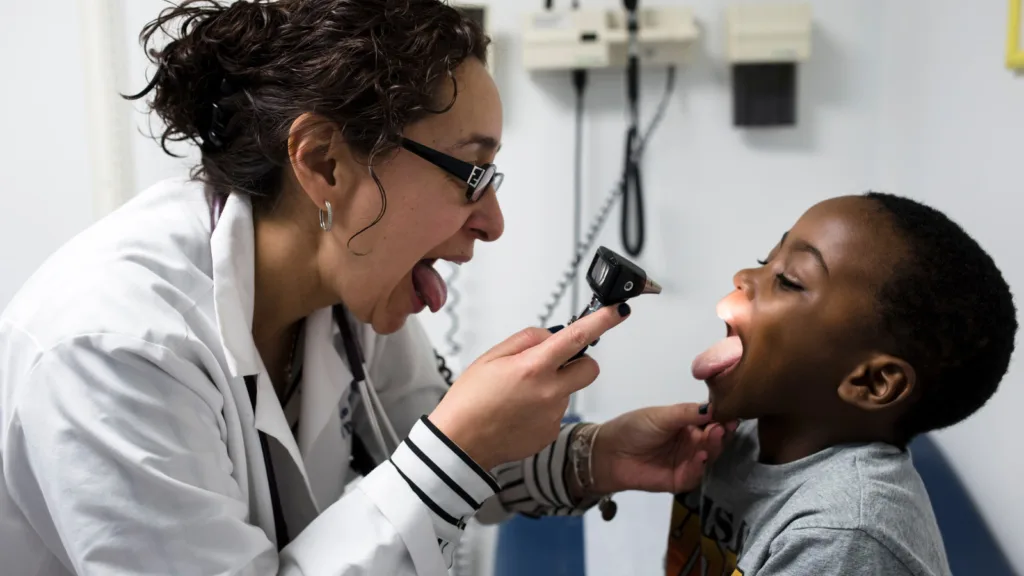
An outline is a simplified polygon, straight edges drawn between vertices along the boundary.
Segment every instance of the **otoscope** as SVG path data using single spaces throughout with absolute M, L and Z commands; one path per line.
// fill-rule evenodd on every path
M 617 305 L 642 294 L 661 294 L 662 288 L 658 283 L 649 278 L 644 270 L 634 263 L 604 246 L 599 246 L 586 275 L 588 283 L 594 295 L 587 307 L 577 316 L 573 316 L 567 324 L 572 323 L 607 306 Z M 590 346 L 586 346 L 569 361 L 576 360 L 584 354 Z

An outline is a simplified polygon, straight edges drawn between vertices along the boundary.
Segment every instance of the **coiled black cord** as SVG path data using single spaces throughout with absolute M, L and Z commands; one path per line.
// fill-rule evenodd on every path
M 623 180 L 620 180 L 604 202 L 594 218 L 588 231 L 583 240 L 579 243 L 570 263 L 545 306 L 545 310 L 539 317 L 540 327 L 546 327 L 559 303 L 570 286 L 574 283 L 584 256 L 590 252 L 615 203 L 624 192 Z M 638 163 L 642 157 L 649 139 L 662 121 L 675 86 L 675 66 L 668 68 L 666 78 L 666 86 L 664 94 L 655 114 L 641 138 L 637 142 L 634 158 Z M 575 314 L 577 310 L 570 312 Z
M 437 368 L 439 373 L 444 379 L 449 387 L 453 384 L 453 375 L 451 370 L 447 367 L 445 358 L 434 348 L 434 353 L 437 364 Z
M 454 356 L 459 354 L 461 347 L 455 338 L 459 330 L 459 319 L 456 308 L 462 298 L 454 284 L 459 272 L 458 265 L 451 265 L 451 272 L 445 280 L 448 290 L 448 299 L 444 309 L 450 320 L 450 324 L 444 336 L 448 347 L 448 354 Z M 439 374 L 444 378 L 449 387 L 453 384 L 453 372 L 447 365 L 446 358 L 435 348 L 434 353 Z
M 613 191 L 606 199 L 592 223 L 582 242 L 578 244 L 572 260 L 563 275 L 545 308 L 544 312 L 539 318 L 541 327 L 547 327 L 555 309 L 558 305 L 568 289 L 575 281 L 583 256 L 589 252 L 597 236 L 611 212 L 622 192 L 620 187 Z M 576 313 L 575 308 L 571 313 Z
M 445 334 L 445 339 L 448 346 L 448 354 L 452 356 L 457 356 L 461 350 L 461 346 L 455 339 L 460 327 L 459 319 L 456 308 L 461 300 L 461 295 L 456 287 L 455 281 L 459 274 L 459 265 L 451 265 L 451 272 L 445 281 L 448 288 L 448 298 L 445 311 L 450 320 L 449 327 Z

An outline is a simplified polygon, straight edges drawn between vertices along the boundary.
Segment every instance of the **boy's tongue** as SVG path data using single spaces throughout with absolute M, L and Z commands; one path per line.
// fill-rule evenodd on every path
M 432 266 L 425 261 L 421 261 L 413 268 L 412 275 L 412 280 L 417 293 L 431 311 L 435 313 L 442 308 L 446 301 L 447 297 L 447 287 L 440 275 Z
M 723 372 L 737 363 L 742 358 L 743 346 L 738 336 L 730 336 L 713 345 L 694 359 L 691 368 L 692 374 L 695 379 L 705 381 Z
M 743 345 L 739 337 L 733 334 L 715 344 L 695 358 L 691 367 L 692 374 L 695 379 L 705 381 L 721 373 L 735 365 L 741 360 L 743 352 Z M 717 316 L 731 326 L 746 322 L 749 318 L 750 309 L 748 300 L 741 290 L 735 290 L 719 302 L 716 308 Z

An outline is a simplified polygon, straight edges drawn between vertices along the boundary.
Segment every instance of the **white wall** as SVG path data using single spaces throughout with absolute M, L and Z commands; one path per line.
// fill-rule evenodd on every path
M 879 185 L 929 202 L 958 220 L 995 258 L 1015 292 L 1018 309 L 1024 311 L 1024 245 L 1020 217 L 1024 210 L 1024 200 L 1021 196 L 1021 138 L 1024 133 L 1024 79 L 1003 67 L 1007 3 L 1000 0 L 965 2 L 955 0 L 931 0 L 925 10 L 915 3 L 888 2 L 886 47 L 881 84 L 886 96 L 881 123 L 891 127 L 873 140 L 879 147 Z M 1024 405 L 1024 335 L 1018 333 L 1018 350 L 1009 374 L 992 400 L 973 418 L 937 435 L 1017 569 L 1024 573 L 1024 495 L 1019 478 L 1024 477 L 1024 454 L 1019 443 L 1024 434 L 1019 408 Z
M 160 136 L 164 125 L 155 114 L 151 116 L 146 113 L 147 108 L 143 101 L 134 101 L 131 121 L 135 128 L 131 133 L 135 183 L 137 190 L 142 190 L 163 179 L 187 174 L 188 170 L 199 161 L 198 150 L 192 145 L 170 142 L 168 148 L 176 154 L 185 157 L 180 159 L 173 158 L 166 154 L 152 135 Z M 135 94 L 147 85 L 153 74 L 153 68 L 145 54 L 139 41 L 139 34 L 143 27 L 157 16 L 161 10 L 170 6 L 165 0 L 114 0 L 121 4 L 123 20 L 123 45 L 127 51 L 127 73 L 123 92 Z
M 633 317 L 592 352 L 602 364 L 602 377 L 580 400 L 586 418 L 603 419 L 642 405 L 704 399 L 705 389 L 688 376 L 689 358 L 722 334 L 712 306 L 729 289 L 732 272 L 762 256 L 810 204 L 830 196 L 880 188 L 919 197 L 951 213 L 989 248 L 1019 292 L 1024 284 L 1024 262 L 1014 250 L 1020 243 L 1015 218 L 1023 202 L 1014 193 L 1013 137 L 1022 134 L 1024 78 L 1015 78 L 1001 66 L 1006 3 L 1000 0 L 892 2 L 881 0 L 814 0 L 815 30 L 812 60 L 800 69 L 798 127 L 788 130 L 745 132 L 731 127 L 728 73 L 722 58 L 722 2 L 692 0 L 704 34 L 702 54 L 694 66 L 679 70 L 676 93 L 644 163 L 648 226 L 646 250 L 638 262 L 665 286 L 664 295 L 636 300 Z M 573 95 L 567 75 L 528 76 L 521 68 L 516 33 L 522 12 L 543 5 L 541 1 L 491 0 L 497 27 L 496 76 L 505 104 L 505 147 L 498 160 L 507 177 L 501 195 L 507 221 L 506 236 L 498 243 L 478 247 L 476 260 L 462 269 L 459 283 L 462 354 L 452 363 L 464 363 L 517 329 L 533 323 L 571 254 Z M 84 82 L 73 60 L 79 36 L 71 0 L 43 3 L 4 3 L 0 11 L 1 120 L 9 135 L 0 155 L 6 204 L 0 215 L 0 306 L 50 250 L 87 224 L 91 212 L 84 108 L 76 98 Z M 1014 481 L 1024 473 L 1024 456 L 1010 445 L 1024 430 L 1014 408 L 1024 404 L 1019 361 L 994 401 L 973 420 L 939 436 L 1017 566 L 1024 571 L 1023 529 L 1024 501 Z M 668 496 L 628 494 L 619 498 L 620 513 L 612 524 L 588 517 L 587 538 L 590 575 L 660 574 L 669 512 Z M 625 118 L 621 73 L 607 72 L 591 76 L 586 124 L 585 187 L 588 214 L 604 198 L 620 172 Z M 124 92 L 144 86 L 145 61 L 134 37 L 163 4 L 160 0 L 122 0 L 130 75 Z M 153 142 L 136 133 L 132 147 L 138 189 L 179 171 L 188 163 L 166 157 Z M 643 116 L 648 118 L 661 94 L 664 72 L 654 69 L 643 74 Z M 601 240 L 614 249 L 620 248 L 616 210 Z M 423 317 L 441 348 L 447 317 Z M 618 5 L 612 0 L 585 0 L 584 6 Z M 564 306 L 555 318 L 563 322 L 571 312 Z M 146 132 L 148 120 L 137 114 L 134 119 Z M 526 257 L 531 265 L 511 264 Z
M 81 49 L 81 32 L 77 22 L 79 17 L 74 1 L 61 0 L 61 10 L 54 10 L 52 4 L 41 2 L 0 2 L 0 126 L 4 132 L 0 144 L 0 197 L 4 201 L 0 213 L 0 308 L 4 307 L 20 286 L 46 256 L 92 221 L 92 190 L 86 143 L 86 110 L 82 95 L 85 83 L 80 63 L 76 59 Z

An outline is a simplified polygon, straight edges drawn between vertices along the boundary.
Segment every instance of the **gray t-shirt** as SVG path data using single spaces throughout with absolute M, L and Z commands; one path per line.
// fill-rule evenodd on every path
M 666 574 L 670 576 L 885 575 L 946 576 L 950 574 L 943 544 L 925 487 L 907 452 L 883 443 L 836 446 L 784 466 L 758 463 L 757 421 L 742 422 L 730 446 L 708 471 L 701 490 L 675 497 Z

